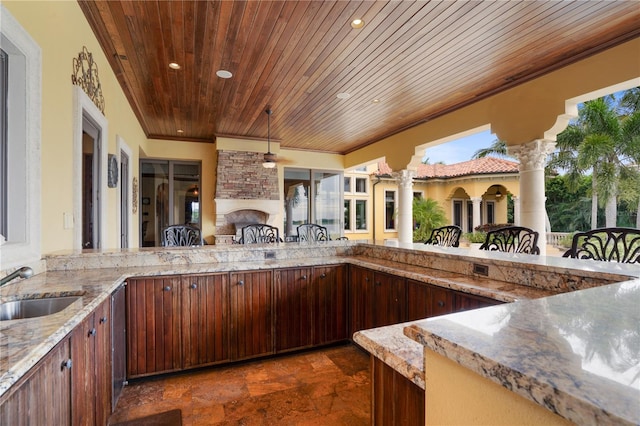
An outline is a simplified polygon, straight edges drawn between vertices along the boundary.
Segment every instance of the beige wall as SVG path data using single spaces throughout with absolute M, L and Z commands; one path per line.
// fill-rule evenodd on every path
M 73 174 L 73 110 L 72 61 L 85 45 L 91 53 L 98 67 L 100 81 L 105 102 L 105 115 L 108 122 L 108 153 L 116 153 L 116 135 L 120 135 L 133 150 L 134 156 L 130 162 L 133 168 L 131 176 L 138 176 L 137 146 L 146 138 L 121 89 L 94 35 L 76 2 L 48 1 L 39 2 L 3 1 L 2 3 L 30 35 L 40 47 L 42 52 L 42 121 L 41 125 L 42 191 L 42 227 L 41 246 L 43 254 L 73 247 L 73 229 L 63 229 L 63 213 L 73 212 Z M 118 197 L 117 190 L 109 188 L 107 192 L 107 232 L 105 247 L 116 247 L 119 242 L 116 222 Z M 132 245 L 137 246 L 137 232 L 132 237 Z M 77 227 L 80 218 L 75 218 Z
M 426 421 L 426 425 L 481 425 L 503 426 L 519 425 L 523 426 L 554 425 L 569 426 L 573 423 L 538 405 L 434 352 L 426 349 L 425 354 Z

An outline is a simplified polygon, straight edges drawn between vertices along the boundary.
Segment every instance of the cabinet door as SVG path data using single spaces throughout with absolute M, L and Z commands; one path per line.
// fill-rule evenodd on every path
M 499 304 L 502 302 L 480 296 L 473 295 L 461 292 L 456 292 L 455 297 L 455 310 L 456 312 L 475 309 Z
M 233 359 L 243 359 L 273 353 L 272 282 L 272 271 L 249 271 L 251 272 L 230 273 L 230 298 L 231 302 L 229 310 L 231 338 L 230 351 Z
M 452 313 L 454 308 L 454 291 L 443 287 L 433 286 L 429 286 L 430 292 L 430 301 L 431 299 L 429 317 Z
M 128 377 L 133 378 L 157 373 L 175 371 L 180 369 L 181 365 L 180 338 L 179 293 L 180 277 L 132 278 L 126 288 L 127 316 L 127 365 Z
M 274 272 L 274 300 L 275 322 L 275 351 L 281 351 L 297 348 L 308 347 L 312 345 L 312 304 L 313 300 L 311 268 L 296 268 L 294 269 L 279 269 Z
M 227 310 L 229 303 L 229 282 L 227 273 L 219 274 L 183 276 L 182 281 L 182 310 L 183 354 L 184 368 L 188 368 L 207 365 L 229 360 L 229 331 Z
M 57 425 L 71 425 L 71 367 L 69 338 L 65 338 L 54 348 L 0 398 L 0 425 L 22 426 Z
M 360 267 L 351 265 L 349 274 L 350 282 L 349 302 L 350 306 L 350 328 L 349 335 L 351 336 L 357 331 L 374 327 L 374 321 L 372 309 L 373 293 L 373 271 Z
M 72 399 L 72 403 L 73 425 L 96 425 L 95 410 L 95 393 L 96 385 L 94 360 L 95 358 L 95 336 L 97 332 L 95 328 L 95 314 L 91 314 L 77 326 L 76 326 L 71 334 L 71 357 L 73 364 L 72 373 L 72 387 L 71 391 Z
M 429 317 L 431 309 L 430 294 L 430 286 L 422 282 L 411 280 L 407 280 L 407 321 L 412 321 L 427 318 Z
M 126 320 L 126 310 L 125 287 L 123 284 L 111 295 L 111 316 L 110 320 L 112 353 L 111 359 L 112 369 L 112 387 L 111 410 L 115 410 L 117 402 L 126 382 Z
M 111 412 L 112 373 L 111 354 L 111 308 L 110 303 L 111 299 L 107 298 L 95 311 L 95 327 L 97 331 L 94 337 L 95 343 L 95 356 L 93 363 L 95 370 L 95 411 L 96 425 L 106 425 Z
M 102 425 L 106 423 L 111 412 L 111 372 L 110 329 L 109 325 L 110 309 L 110 299 L 106 299 L 99 307 L 72 331 L 71 338 L 71 357 L 73 364 L 72 373 L 72 412 L 74 425 Z
M 313 282 L 312 286 L 313 296 L 313 323 L 312 332 L 314 345 L 320 345 L 348 339 L 348 285 L 344 265 L 313 267 Z
M 400 323 L 406 321 L 406 305 L 407 301 L 406 290 L 406 284 L 404 278 L 380 272 L 375 272 L 374 277 L 373 306 L 374 322 L 372 327 L 378 327 Z

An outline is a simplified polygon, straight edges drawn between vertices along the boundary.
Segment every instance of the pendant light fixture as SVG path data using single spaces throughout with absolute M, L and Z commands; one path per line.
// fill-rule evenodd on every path
M 275 168 L 276 164 L 276 154 L 270 152 L 270 119 L 272 111 L 268 105 L 265 111 L 268 118 L 268 151 L 264 155 L 264 160 L 262 164 L 263 168 Z

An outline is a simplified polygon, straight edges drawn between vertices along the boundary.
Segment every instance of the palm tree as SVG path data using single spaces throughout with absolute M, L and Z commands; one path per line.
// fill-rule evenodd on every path
M 484 148 L 478 150 L 473 154 L 472 159 L 476 159 L 481 158 L 492 155 L 494 156 L 511 158 L 507 151 L 507 146 L 505 141 L 497 139 L 488 147 Z
M 613 95 L 586 102 L 580 110 L 578 119 L 557 136 L 557 149 L 550 162 L 550 167 L 561 167 L 568 171 L 568 183 L 573 186 L 579 182 L 579 177 L 589 172 L 592 176 L 592 229 L 597 227 L 597 205 L 605 206 L 606 227 L 616 226 L 617 206 L 618 197 L 622 195 L 620 188 L 630 188 L 629 181 L 637 181 L 640 172 L 637 167 L 640 157 L 640 110 L 635 110 L 628 115 L 619 116 Z M 626 191 L 625 197 L 638 197 L 637 185 L 636 190 Z
M 421 242 L 426 240 L 430 235 L 433 229 L 443 226 L 447 221 L 445 212 L 438 202 L 430 198 L 423 198 L 419 197 L 413 199 L 413 217 L 416 228 L 414 229 L 413 240 L 415 242 Z

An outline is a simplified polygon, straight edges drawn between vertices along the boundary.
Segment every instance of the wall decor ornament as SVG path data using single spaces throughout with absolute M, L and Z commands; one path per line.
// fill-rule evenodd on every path
M 137 177 L 133 177 L 132 182 L 132 213 L 136 215 L 138 208 L 138 181 Z
M 98 75 L 98 69 L 97 65 L 93 60 L 92 53 L 87 50 L 86 46 L 83 46 L 83 50 L 79 53 L 77 58 L 73 58 L 73 68 L 71 78 L 74 85 L 80 86 L 102 113 L 104 114 L 105 104 Z

